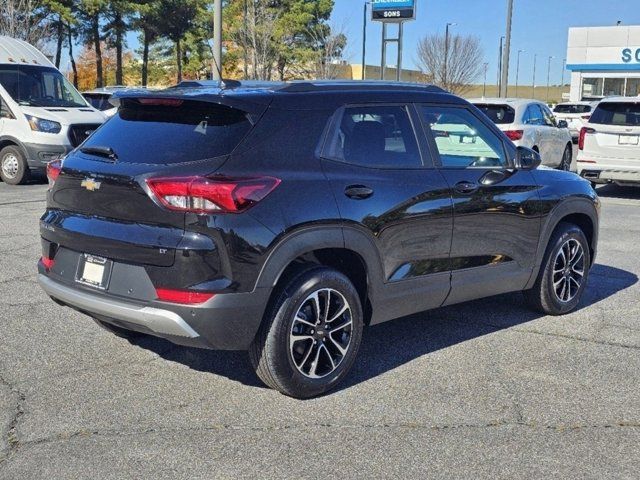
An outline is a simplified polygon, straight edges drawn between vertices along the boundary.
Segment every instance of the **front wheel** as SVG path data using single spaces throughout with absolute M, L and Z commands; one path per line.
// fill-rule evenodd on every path
M 353 364 L 362 338 L 363 318 L 361 303 L 357 291 L 346 276 L 330 268 L 319 267 L 302 272 L 276 292 L 277 297 L 265 317 L 260 330 L 250 349 L 250 360 L 259 378 L 267 385 L 287 395 L 301 399 L 317 396 L 333 388 L 346 376 Z
M 571 144 L 567 144 L 563 153 L 562 159 L 560 164 L 558 168 L 560 170 L 569 171 L 571 170 L 572 158 L 573 150 Z
M 0 151 L 0 178 L 6 183 L 12 185 L 24 184 L 29 178 L 30 173 L 26 158 L 21 150 L 17 147 L 13 145 L 8 145 Z
M 532 308 L 548 315 L 562 315 L 573 311 L 577 306 L 584 292 L 588 279 L 591 262 L 588 242 L 582 230 L 576 225 L 562 222 L 558 225 L 551 238 L 536 281 L 533 288 L 524 292 L 526 299 Z

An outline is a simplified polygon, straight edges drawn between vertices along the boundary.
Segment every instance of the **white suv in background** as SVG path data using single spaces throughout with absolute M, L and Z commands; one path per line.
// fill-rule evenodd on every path
M 540 153 L 544 165 L 568 171 L 571 167 L 573 149 L 572 144 L 572 139 L 565 121 L 558 122 L 546 104 L 537 100 L 506 98 L 480 98 L 468 100 L 489 117 L 513 142 L 517 146 L 527 147 Z
M 615 183 L 619 185 L 631 185 L 640 186 L 640 97 L 609 97 L 600 102 L 591 116 L 588 124 L 582 128 L 579 137 L 579 149 L 577 161 L 578 174 L 594 183 Z
M 599 102 L 580 101 L 578 102 L 569 102 L 557 104 L 553 110 L 553 112 L 558 122 L 559 121 L 563 120 L 567 122 L 569 130 L 575 142 L 577 141 L 581 128 L 585 126 L 588 122 L 592 113 L 595 109 Z

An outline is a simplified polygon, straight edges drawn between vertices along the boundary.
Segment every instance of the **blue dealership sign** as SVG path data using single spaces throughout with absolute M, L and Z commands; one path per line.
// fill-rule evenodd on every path
M 415 18 L 415 6 L 416 0 L 372 0 L 372 19 L 375 21 L 399 22 L 397 21 L 411 20 Z

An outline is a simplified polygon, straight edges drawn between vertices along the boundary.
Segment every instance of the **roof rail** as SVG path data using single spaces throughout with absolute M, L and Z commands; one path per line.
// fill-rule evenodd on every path
M 436 85 L 401 82 L 379 81 L 339 81 L 297 81 L 289 82 L 276 89 L 281 92 L 297 93 L 302 92 L 324 91 L 357 90 L 394 90 L 407 91 L 407 90 L 427 92 L 444 92 L 446 91 Z

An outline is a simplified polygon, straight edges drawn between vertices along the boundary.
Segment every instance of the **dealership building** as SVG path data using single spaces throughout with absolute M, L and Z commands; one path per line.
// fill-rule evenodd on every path
M 615 95 L 636 96 L 640 95 L 640 26 L 611 26 L 609 27 L 590 27 L 570 28 L 568 38 L 567 69 L 571 71 L 571 78 L 570 101 L 597 99 Z

